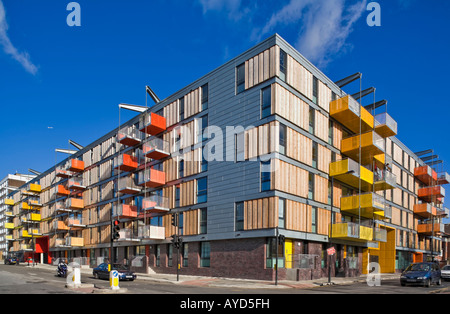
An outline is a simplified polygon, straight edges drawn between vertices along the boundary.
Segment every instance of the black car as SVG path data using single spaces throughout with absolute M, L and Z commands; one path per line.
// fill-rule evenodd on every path
M 416 284 L 423 285 L 429 288 L 431 284 L 436 283 L 437 285 L 441 285 L 441 272 L 439 267 L 437 263 L 426 262 L 428 263 L 422 262 L 424 263 L 415 263 L 410 265 L 402 274 L 400 278 L 401 284 L 403 286 L 407 284 Z
M 4 264 L 7 265 L 13 265 L 11 264 L 19 265 L 19 259 L 16 257 L 11 256 L 6 258 L 5 257 Z
M 126 268 L 124 265 L 120 264 L 113 264 L 113 265 L 112 269 L 118 271 L 119 275 L 119 280 L 129 280 L 133 281 L 137 277 L 135 273 Z M 105 279 L 109 279 L 110 277 L 110 272 L 108 269 L 108 263 L 103 263 L 93 269 L 93 274 L 95 278 Z

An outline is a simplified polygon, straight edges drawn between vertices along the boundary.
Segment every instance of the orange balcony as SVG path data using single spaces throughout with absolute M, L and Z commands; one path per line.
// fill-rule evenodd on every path
M 122 154 L 114 159 L 115 167 L 115 169 L 120 169 L 121 171 L 128 172 L 134 170 L 138 167 L 138 158 L 127 154 Z
M 152 135 L 156 135 L 166 130 L 166 120 L 165 118 L 154 113 L 144 114 L 144 118 L 141 122 L 140 125 L 140 131 Z
M 65 241 L 66 246 L 79 247 L 85 246 L 84 245 L 84 239 L 79 237 L 70 237 L 66 238 L 66 243 Z
M 437 175 L 437 184 L 440 185 L 444 185 L 450 183 L 450 175 L 446 172 L 442 172 Z
M 83 185 L 83 178 L 79 177 L 72 177 L 68 179 L 68 181 L 67 185 L 70 190 L 83 190 L 87 188 L 85 187 L 87 186 Z
M 80 160 L 76 159 L 70 159 L 68 165 L 67 170 L 75 172 L 80 172 L 84 171 L 84 162 Z
M 353 136 L 346 138 L 341 141 L 341 149 L 342 153 L 356 161 L 359 161 L 359 153 L 361 148 L 361 164 L 364 165 L 372 164 L 372 162 L 375 156 L 384 153 L 384 139 L 374 131 L 373 131 L 362 134 Z
M 415 204 L 413 209 L 414 213 L 415 214 L 424 218 L 431 218 L 432 216 L 436 216 L 436 208 L 430 204 L 428 203 L 424 203 L 420 204 Z
M 84 201 L 83 199 L 73 198 L 69 198 L 66 202 L 66 208 L 69 209 L 76 209 L 74 210 L 83 209 L 84 207 Z
M 67 226 L 69 226 L 71 230 L 80 230 L 86 227 L 86 225 L 84 224 L 82 224 L 81 220 L 77 218 L 67 218 L 66 221 Z
M 139 185 L 143 185 L 146 187 L 158 187 L 163 185 L 166 183 L 165 178 L 165 172 L 154 169 L 146 169 L 140 172 L 139 171 L 138 182 Z
M 436 172 L 430 167 L 430 166 L 426 165 L 425 166 L 421 166 L 414 169 L 414 176 L 423 183 L 430 186 L 430 185 L 434 185 L 434 184 L 437 180 L 438 177 Z
M 429 223 L 425 223 L 423 224 L 418 224 L 417 228 L 417 232 L 420 234 L 427 235 L 436 235 L 444 233 L 444 224 L 440 223 L 433 223 L 435 224 Z
M 440 203 L 442 202 L 442 198 L 445 197 L 445 189 L 441 186 L 435 186 L 431 187 L 427 187 L 418 189 L 418 197 L 426 202 L 431 202 Z
M 60 184 L 57 187 L 56 195 L 57 194 L 59 196 L 67 196 L 71 193 L 70 192 L 64 185 Z
M 64 231 L 69 230 L 69 228 L 64 221 L 53 221 L 53 226 L 54 230 L 59 231 Z
M 120 177 L 118 180 L 118 191 L 123 194 L 136 194 L 141 192 L 141 187 L 135 184 L 134 176 L 127 175 L 129 176 Z
M 146 157 L 158 160 L 168 157 L 170 155 L 169 150 L 169 142 L 165 141 L 160 138 L 154 138 L 149 141 L 143 144 L 143 153 L 144 153 Z
M 133 126 L 129 126 L 131 127 L 125 127 L 118 132 L 118 140 L 121 144 L 132 147 L 133 146 L 137 145 L 141 142 L 143 135 L 142 133 Z
M 130 218 L 136 218 L 137 216 L 137 206 L 132 205 L 122 204 L 117 205 L 115 202 L 113 205 L 115 214 L 119 219 Z

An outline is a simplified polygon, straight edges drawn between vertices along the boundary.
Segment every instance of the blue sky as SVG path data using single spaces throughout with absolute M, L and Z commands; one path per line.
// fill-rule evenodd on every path
M 161 99 L 165 98 L 276 32 L 282 36 L 332 79 L 337 80 L 356 72 L 363 72 L 362 88 L 376 87 L 376 100 L 387 99 L 389 112 L 399 123 L 399 139 L 414 151 L 433 148 L 446 165 L 450 162 L 450 152 L 447 126 L 450 109 L 447 93 L 447 75 L 450 71 L 450 47 L 448 18 L 450 2 L 445 0 L 422 1 L 416 0 L 380 0 L 381 27 L 368 27 L 366 19 L 370 12 L 366 10 L 367 0 L 285 0 L 279 1 L 217 0 L 78 0 L 81 7 L 81 27 L 69 27 L 66 22 L 68 1 L 0 0 L 0 106 L 1 110 L 0 141 L 0 177 L 16 171 L 27 173 L 29 168 L 44 171 L 66 156 L 54 152 L 55 148 L 68 148 L 68 138 L 85 145 L 117 127 L 119 120 L 118 103 L 146 104 L 145 85 L 150 85 Z M 353 83 L 344 89 L 350 94 L 359 91 L 359 83 Z M 122 111 L 122 122 L 134 115 Z M 369 104 L 373 99 L 373 95 L 365 97 L 362 104 Z

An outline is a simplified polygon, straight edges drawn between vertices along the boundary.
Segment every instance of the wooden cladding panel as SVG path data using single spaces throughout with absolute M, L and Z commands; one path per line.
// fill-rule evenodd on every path
M 272 171 L 271 184 L 271 188 L 302 197 L 307 197 L 308 193 L 308 171 L 305 170 L 285 162 L 278 159 L 272 159 L 271 164 Z
M 186 95 L 184 97 L 184 113 L 185 117 L 184 118 L 186 119 L 200 112 L 201 112 L 201 100 L 202 96 L 201 93 L 201 88 L 197 88 Z
M 319 112 L 320 111 L 315 110 L 315 121 L 314 134 L 319 138 L 326 142 L 328 141 L 329 127 L 329 120 L 326 116 Z
M 296 89 L 308 98 L 312 100 L 313 88 L 313 75 L 304 67 L 298 62 L 288 55 L 287 58 L 287 83 L 294 87 Z
M 192 180 L 190 181 L 181 183 L 180 186 L 180 205 L 181 207 L 195 204 L 195 190 L 196 180 Z
M 166 127 L 170 127 L 170 126 L 175 124 L 179 122 L 179 101 L 177 100 L 164 107 L 164 116 L 166 119 Z
M 286 149 L 286 155 L 291 158 L 301 162 L 308 165 L 312 165 L 312 140 L 309 138 L 301 134 L 290 128 L 287 128 L 286 141 L 287 142 Z
M 199 225 L 200 209 L 194 209 L 196 210 L 191 210 L 183 212 L 183 216 L 184 224 L 183 229 L 184 227 L 183 234 L 186 235 L 195 235 L 199 234 Z
M 318 105 L 322 108 L 327 112 L 329 112 L 329 105 L 331 101 L 332 95 L 331 89 L 326 86 L 322 81 L 318 80 Z
M 278 224 L 278 197 L 271 197 L 267 198 L 245 201 L 244 204 L 244 230 L 250 230 L 271 228 L 275 228 Z
M 286 216 L 285 221 L 286 229 L 291 230 L 305 232 L 311 232 L 311 225 L 307 223 L 311 220 L 311 206 L 303 203 L 297 202 L 290 200 L 286 200 Z
M 256 85 L 257 85 L 266 80 L 279 74 L 280 62 L 280 49 L 278 46 L 274 46 L 246 61 L 245 64 L 245 89 L 251 88 Z
M 315 183 L 314 192 L 314 200 L 321 203 L 325 203 L 325 205 L 328 201 L 328 179 L 322 177 L 318 175 L 315 175 L 314 185 Z
M 289 91 L 280 85 L 278 84 L 272 84 L 272 114 L 277 114 L 295 124 L 305 130 L 309 130 L 309 105 L 305 102 Z M 325 135 L 328 136 L 328 133 Z
M 245 159 L 255 158 L 259 156 L 267 154 L 278 151 L 279 141 L 279 121 L 273 121 L 271 122 L 245 131 L 244 141 L 244 145 Z

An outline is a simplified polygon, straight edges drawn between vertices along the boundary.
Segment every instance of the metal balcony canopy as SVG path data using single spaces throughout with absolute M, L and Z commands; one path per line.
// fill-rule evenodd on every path
M 142 113 L 148 110 L 148 107 L 141 106 L 135 105 L 125 104 L 121 103 L 123 104 L 119 104 L 119 108 L 121 108 L 133 111 Z
M 153 90 L 148 86 L 146 86 L 146 90 L 147 92 L 154 101 L 155 103 L 159 103 L 160 101 L 159 97 L 155 94 Z
M 29 167 L 28 171 L 36 175 L 40 175 L 41 173 L 41 172 L 34 170 L 30 168 Z
M 352 75 L 340 80 L 335 82 L 336 85 L 341 88 L 362 77 L 362 74 L 359 72 Z
M 415 152 L 414 154 L 419 157 L 425 155 L 432 153 L 433 153 L 433 149 L 430 149 L 422 151 L 418 152 Z
M 375 92 L 376 89 L 373 87 L 369 87 L 371 88 L 366 89 L 361 92 L 356 93 L 351 96 L 356 100 L 360 100 L 359 99 L 368 95 L 374 92 Z
M 78 152 L 78 150 L 62 149 L 55 149 L 55 152 L 58 152 L 67 154 L 72 155 Z
M 427 161 L 438 158 L 440 157 L 437 155 L 432 155 L 430 156 L 429 156 L 421 158 L 423 161 Z
M 430 166 L 434 166 L 440 164 L 444 163 L 443 162 L 442 160 L 439 160 L 435 161 L 427 162 L 426 165 Z

